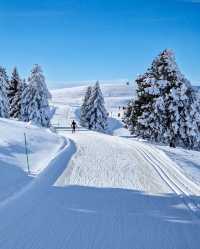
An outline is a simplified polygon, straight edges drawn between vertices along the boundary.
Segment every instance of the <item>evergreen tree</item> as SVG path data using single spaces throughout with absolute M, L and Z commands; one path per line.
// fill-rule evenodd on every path
M 45 81 L 41 67 L 38 65 L 34 65 L 29 78 L 29 83 L 24 89 L 22 95 L 22 107 L 21 111 L 22 115 L 22 120 L 25 121 L 33 121 L 33 122 L 42 126 L 48 127 L 50 124 L 50 109 L 48 101 L 49 94 Z
M 8 77 L 6 71 L 3 67 L 0 67 L 0 117 L 7 118 L 9 117 L 9 103 L 8 99 L 7 90 L 9 83 Z
M 173 147 L 180 145 L 189 148 L 198 148 L 199 146 L 200 130 L 199 108 L 197 103 L 198 99 L 189 82 L 180 72 L 176 63 L 175 58 L 172 52 L 168 50 L 164 50 L 153 62 L 151 66 L 144 75 L 140 76 L 136 81 L 137 85 L 137 98 L 132 103 L 131 113 L 128 119 L 128 124 L 131 132 L 139 136 L 158 142 L 166 143 Z
M 105 108 L 103 95 L 102 94 L 98 80 L 95 85 L 92 89 L 91 95 L 88 101 L 87 107 L 86 120 L 89 121 L 89 128 L 99 131 L 103 131 L 106 129 L 107 125 L 107 112 Z
M 147 137 L 151 136 L 153 128 L 155 133 L 155 128 L 154 124 L 157 117 L 156 118 L 156 113 L 153 112 L 154 108 L 153 104 L 155 99 L 158 95 L 158 91 L 155 79 L 150 74 L 149 72 L 148 72 L 141 76 L 140 76 L 136 79 L 137 87 L 136 91 L 137 93 L 137 98 L 132 103 L 133 105 L 130 116 L 129 125 L 131 125 L 131 130 L 137 135 L 139 135 L 143 137 Z
M 0 72 L 3 78 L 4 78 L 5 86 L 6 91 L 7 99 L 9 99 L 8 92 L 9 87 L 10 83 L 8 75 L 5 68 L 0 66 Z
M 131 121 L 130 118 L 132 115 L 132 109 L 133 101 L 131 101 L 133 100 L 129 101 L 123 113 L 123 116 L 122 121 L 127 125 L 125 126 L 129 126 L 131 125 Z
M 16 67 L 15 67 L 12 74 L 9 86 L 8 93 L 9 100 L 10 104 L 10 117 L 11 117 L 15 118 L 20 119 L 21 115 L 21 103 L 22 87 L 22 83 L 20 78 Z
M 86 90 L 86 92 L 84 98 L 83 103 L 81 107 L 80 114 L 80 124 L 84 127 L 89 128 L 89 126 L 90 120 L 88 119 L 86 119 L 88 111 L 89 111 L 89 100 L 91 96 L 92 88 L 90 85 Z
M 23 91 L 27 86 L 26 79 L 23 79 L 21 85 L 22 93 Z

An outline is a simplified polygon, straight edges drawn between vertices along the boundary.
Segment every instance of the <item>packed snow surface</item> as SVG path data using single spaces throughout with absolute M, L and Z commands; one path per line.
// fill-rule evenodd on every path
M 115 84 L 103 85 L 102 83 L 101 87 L 105 99 L 106 107 L 110 114 L 108 132 L 114 135 L 119 136 L 127 137 L 132 139 L 128 130 L 124 129 L 121 121 L 117 117 L 118 113 L 123 114 L 122 108 L 119 111 L 119 106 L 121 107 L 125 105 L 129 100 L 133 98 L 135 91 L 132 85 L 127 86 L 126 84 Z M 80 86 L 78 87 L 73 87 L 60 89 L 52 91 L 53 103 L 56 108 L 56 112 L 53 118 L 52 123 L 58 126 L 68 126 L 69 128 L 72 119 L 77 119 L 78 123 L 80 105 L 81 105 L 84 95 L 87 86 Z M 194 181 L 198 184 L 200 184 L 200 152 L 196 151 L 192 151 L 186 150 L 180 148 L 172 149 L 167 146 L 159 146 L 159 148 L 165 152 L 172 160 L 177 162 L 176 166 L 181 172 Z
M 36 173 L 39 168 L 41 173 L 20 193 L 13 198 L 8 198 L 6 202 L 0 202 L 0 249 L 47 249 L 75 249 L 79 248 L 106 249 L 193 249 L 198 249 L 200 242 L 200 187 L 196 182 L 186 176 L 184 169 L 180 171 L 179 161 L 155 145 L 148 144 L 144 141 L 138 141 L 129 135 L 122 125 L 121 121 L 115 117 L 118 112 L 118 103 L 115 96 L 111 108 L 113 115 L 109 120 L 109 135 L 93 132 L 80 127 L 76 133 L 72 135 L 69 125 L 73 118 L 78 121 L 80 104 L 75 101 L 81 97 L 74 88 L 71 92 L 71 97 L 59 97 L 57 93 L 62 94 L 62 90 L 54 91 L 52 103 L 56 106 L 54 121 L 61 122 L 57 130 L 66 140 L 47 131 L 39 128 L 31 127 L 29 137 L 34 133 L 34 138 L 38 136 L 39 141 L 38 146 L 38 158 L 33 159 L 34 163 L 45 158 L 46 161 L 36 168 Z M 24 124 L 19 123 L 19 142 L 23 143 L 20 134 L 24 132 Z M 10 131 L 9 139 L 13 140 L 13 136 Z M 16 133 L 18 122 L 14 128 Z M 76 97 L 72 98 L 72 92 Z
M 6 119 L 0 119 L 0 128 L 1 132 L 0 147 L 1 147 L 0 154 L 0 202 L 16 192 L 30 182 L 32 178 L 44 169 L 47 165 L 50 159 L 54 157 L 56 153 L 63 144 L 64 143 L 63 138 L 59 137 L 46 129 L 42 129 L 32 125 L 26 123 L 14 121 Z M 24 133 L 26 134 L 28 155 L 30 171 L 31 174 L 29 176 L 28 173 L 27 160 L 25 152 L 25 146 Z
M 143 158 L 135 148 L 133 143 L 121 138 L 85 131 L 81 131 L 77 134 L 68 134 L 67 136 L 74 140 L 77 147 L 77 151 L 66 170 L 58 180 L 56 185 L 75 185 L 99 187 L 108 187 L 132 189 L 154 193 L 160 192 L 165 193 L 169 192 L 169 188 L 157 174 L 157 172 L 152 170 L 152 166 L 147 165 L 146 163 L 142 163 Z M 151 179 L 150 183 L 148 180 L 149 176 Z M 66 134 L 65 132 L 60 134 Z
M 0 208 L 1 227 L 0 232 L 0 248 L 6 249 L 11 248 L 19 249 L 23 248 L 54 249 L 68 248 L 73 249 L 77 248 L 114 249 L 135 248 L 174 249 L 199 249 L 200 237 L 199 238 L 200 224 L 197 213 L 189 208 L 190 201 L 183 193 L 183 198 L 175 192 L 175 182 L 181 189 L 177 178 L 182 176 L 176 174 L 165 159 L 169 160 L 162 153 L 157 157 L 158 150 L 154 151 L 147 145 L 134 141 L 127 141 L 127 139 L 94 133 L 81 129 L 78 134 L 73 134 L 68 130 L 59 133 L 71 139 L 67 147 L 63 149 L 44 171 L 36 179 L 30 188 L 22 195 Z M 158 165 L 159 160 L 163 161 L 163 165 Z M 165 173 L 161 173 L 160 167 Z

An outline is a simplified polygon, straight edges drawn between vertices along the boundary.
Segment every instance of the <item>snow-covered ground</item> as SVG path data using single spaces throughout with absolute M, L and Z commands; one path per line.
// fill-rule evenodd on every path
M 199 224 L 200 210 L 200 188 L 197 181 L 195 181 L 192 175 L 198 179 L 198 175 L 190 167 L 186 160 L 197 165 L 196 170 L 198 170 L 200 152 L 188 151 L 179 148 L 175 149 L 171 149 L 167 146 L 159 146 L 150 144 L 144 141 L 139 141 L 131 136 L 117 117 L 119 111 L 118 106 L 118 95 L 111 99 L 112 107 L 108 106 L 107 93 L 104 94 L 108 111 L 114 115 L 109 120 L 109 133 L 114 136 L 103 135 L 81 129 L 78 134 L 73 135 L 68 131 L 62 131 L 61 134 L 71 138 L 74 142 L 77 150 L 70 163 L 66 169 L 54 184 L 59 187 L 69 188 L 69 186 L 91 186 L 95 196 L 91 195 L 98 204 L 97 196 L 101 191 L 102 187 L 106 190 L 110 188 L 111 195 L 109 199 L 101 197 L 101 201 L 104 208 L 107 202 L 112 206 L 113 199 L 111 197 L 117 189 L 130 189 L 130 193 L 135 193 L 142 196 L 143 204 L 133 197 L 132 202 L 128 196 L 121 196 L 118 192 L 120 199 L 113 201 L 118 208 L 117 217 L 119 221 L 119 226 L 123 226 L 124 232 L 110 231 L 113 218 L 107 222 L 106 236 L 106 241 L 115 237 L 120 236 L 121 240 L 116 243 L 113 241 L 109 248 L 115 248 L 118 243 L 118 248 L 130 248 L 130 245 L 134 245 L 133 248 L 198 248 L 198 244 L 191 231 L 195 225 L 194 232 L 198 234 L 200 230 Z M 68 110 L 67 118 L 69 123 L 73 119 L 78 119 L 78 113 L 79 105 L 72 105 L 65 99 L 63 104 L 67 106 Z M 129 217 L 132 222 L 129 227 L 127 220 L 123 222 L 121 219 L 123 211 L 127 214 L 126 208 L 133 202 L 138 202 L 132 209 L 133 217 Z M 145 222 L 149 219 L 145 215 L 146 210 L 150 214 L 157 214 L 153 217 L 166 217 L 166 222 L 164 225 L 160 219 L 151 220 L 151 224 Z M 134 226 L 136 216 L 137 218 L 137 227 L 141 227 L 139 235 L 135 230 L 131 230 Z M 79 212 L 91 212 L 79 207 Z M 102 233 L 102 229 L 99 227 L 95 232 Z M 124 236 L 129 232 L 131 239 Z M 190 224 L 191 226 L 186 228 L 184 224 Z M 53 96 L 57 97 L 57 93 L 54 91 Z M 78 210 L 76 205 L 72 210 Z M 126 202 L 125 207 L 120 203 Z M 84 203 L 89 202 L 87 197 Z M 179 218 L 180 213 L 185 214 Z M 96 241 L 96 235 L 94 235 L 94 241 Z M 93 212 L 96 212 L 96 205 Z M 183 234 L 188 234 L 184 238 Z M 176 199 L 176 203 L 172 203 Z
M 125 85 L 121 86 L 103 86 L 108 111 L 113 113 L 109 120 L 109 135 L 92 132 L 80 127 L 76 134 L 72 134 L 69 128 L 57 130 L 61 137 L 42 129 L 31 126 L 27 129 L 24 123 L 2 120 L 5 136 L 1 135 L 2 141 L 6 140 L 8 145 L 14 143 L 23 147 L 23 132 L 27 130 L 28 144 L 32 149 L 31 168 L 36 174 L 33 180 L 20 191 L 16 188 L 16 193 L 0 202 L 0 249 L 44 249 L 86 248 L 99 249 L 151 249 L 198 249 L 200 242 L 200 188 L 195 179 L 188 175 L 187 170 L 192 174 L 186 159 L 198 164 L 193 157 L 199 157 L 199 152 L 187 151 L 180 149 L 171 150 L 166 146 L 158 146 L 134 139 L 123 126 L 120 120 L 116 117 L 120 107 L 132 97 L 132 88 Z M 53 121 L 56 126 L 69 126 L 72 119 L 78 120 L 80 106 L 85 87 L 78 87 L 68 89 L 52 91 L 53 98 L 51 103 L 57 108 Z M 13 169 L 19 168 L 28 179 L 33 177 L 27 175 L 24 157 L 24 152 L 13 147 L 8 151 L 3 152 L 6 147 L 2 142 L 3 153 L 1 159 L 5 158 L 4 162 L 7 162 L 5 156 L 10 153 L 10 163 L 12 168 L 8 174 L 15 175 Z M 16 158 L 18 163 L 13 167 Z M 5 127 L 9 127 L 7 134 Z M 179 163 L 184 161 L 184 165 Z M 3 163 L 1 167 L 7 165 Z M 196 170 L 200 170 L 197 165 Z
M 31 181 L 31 179 L 44 169 L 47 165 L 50 159 L 54 157 L 56 152 L 63 146 L 64 140 L 63 138 L 59 137 L 46 129 L 41 129 L 31 125 L 26 124 L 22 122 L 18 122 L 6 119 L 0 119 L 0 131 L 1 129 L 0 143 L 0 202 L 17 192 L 27 184 Z M 29 163 L 31 173 L 32 174 L 28 175 L 27 159 L 26 159 L 24 139 L 24 132 L 27 138 L 28 151 Z
M 163 150 L 175 163 L 176 161 L 176 167 L 190 179 L 200 186 L 200 152 L 198 151 L 187 150 L 182 148 L 178 148 L 174 149 L 167 146 L 156 146 L 161 150 Z
M 110 114 L 108 132 L 116 136 L 121 136 L 125 137 L 130 138 L 129 130 L 124 129 L 121 120 L 117 118 L 118 112 L 122 115 L 123 111 L 117 107 L 123 107 L 129 100 L 133 98 L 134 94 L 134 87 L 131 85 L 127 86 L 126 84 L 111 84 L 107 85 L 102 85 L 102 91 L 105 99 L 106 107 Z M 52 122 L 56 125 L 65 126 L 70 126 L 71 119 L 76 119 L 79 114 L 79 108 L 82 102 L 83 97 L 87 86 L 81 86 L 79 87 L 74 87 L 55 90 L 52 91 L 53 99 L 53 103 L 57 106 L 57 110 Z M 177 162 L 177 168 L 184 174 L 192 180 L 199 184 L 200 184 L 200 152 L 196 151 L 191 151 L 180 148 L 173 149 L 167 146 L 158 146 L 158 148 L 164 151 L 172 160 Z
M 120 188 L 131 189 L 149 192 L 150 193 L 169 193 L 169 188 L 167 184 L 163 184 L 163 180 L 158 176 L 156 171 L 152 171 L 152 167 L 143 162 L 143 159 L 132 142 L 118 137 L 105 135 L 83 130 L 76 134 L 75 135 L 65 131 L 61 132 L 62 135 L 66 135 L 71 138 L 75 142 L 77 149 L 75 157 L 71 160 L 70 164 L 62 175 L 57 181 L 56 186 L 75 185 L 97 187 L 101 187 Z M 147 181 L 150 176 L 151 181 Z
M 76 111 L 75 115 L 78 115 L 78 111 L 83 99 L 87 86 L 76 86 L 78 87 L 73 87 L 60 89 L 51 91 L 53 98 L 53 105 L 57 107 L 57 110 L 53 118 L 52 123 L 59 126 L 65 126 L 70 124 L 71 119 L 75 109 Z M 101 85 L 101 87 L 105 100 L 106 107 L 109 111 L 111 117 L 116 117 L 118 112 L 122 113 L 122 107 L 126 105 L 132 98 L 134 94 L 134 89 L 132 85 L 128 85 L 124 84 L 116 84 Z M 72 106 L 73 108 L 72 113 L 71 110 Z M 120 106 L 120 111 L 119 109 Z

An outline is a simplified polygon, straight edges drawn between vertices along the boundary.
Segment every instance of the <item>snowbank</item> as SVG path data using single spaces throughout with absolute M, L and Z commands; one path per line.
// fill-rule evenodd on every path
M 1 131 L 0 140 L 0 201 L 5 199 L 14 193 L 18 191 L 24 186 L 30 182 L 32 178 L 42 171 L 47 165 L 49 161 L 53 158 L 55 154 L 62 146 L 64 142 L 64 138 L 58 136 L 54 134 L 47 129 L 43 129 L 26 123 L 4 119 L 0 119 L 0 129 Z M 25 151 L 24 137 L 24 133 L 26 134 L 27 140 L 29 160 L 31 175 L 28 174 L 27 161 Z

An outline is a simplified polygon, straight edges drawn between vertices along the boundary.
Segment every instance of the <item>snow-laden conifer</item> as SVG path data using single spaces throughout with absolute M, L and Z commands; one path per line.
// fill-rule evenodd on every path
M 9 86 L 8 93 L 9 100 L 10 104 L 10 117 L 17 118 L 15 119 L 20 119 L 21 117 L 21 104 L 22 86 L 22 82 L 20 78 L 16 67 L 15 67 L 12 73 Z
M 189 148 L 199 148 L 200 134 L 199 126 L 200 122 L 199 115 L 198 99 L 188 80 L 182 75 L 176 63 L 174 55 L 170 50 L 164 50 L 153 62 L 151 66 L 144 75 L 140 76 L 136 79 L 137 89 L 137 97 L 132 103 L 131 114 L 128 119 L 128 124 L 131 132 L 139 136 L 158 142 L 162 142 L 173 146 L 180 145 Z
M 90 119 L 87 120 L 87 114 L 89 110 L 89 100 L 91 95 L 92 89 L 92 87 L 90 86 L 88 87 L 87 87 L 83 101 L 80 111 L 80 124 L 84 127 L 89 128 Z
M 9 117 L 9 104 L 7 91 L 9 84 L 9 82 L 7 74 L 5 69 L 6 68 L 0 67 L 0 117 L 7 118 Z
M 86 114 L 86 120 L 89 120 L 89 128 L 99 131 L 103 131 L 106 129 L 107 125 L 107 112 L 105 108 L 104 100 L 100 87 L 98 80 L 92 89 L 91 95 L 88 101 L 87 110 L 88 110 Z
M 22 119 L 25 121 L 31 121 L 42 126 L 48 127 L 50 123 L 50 109 L 48 101 L 49 93 L 45 82 L 45 78 L 42 71 L 41 67 L 38 65 L 34 65 L 33 69 L 32 69 L 28 84 L 24 89 L 22 95 Z

